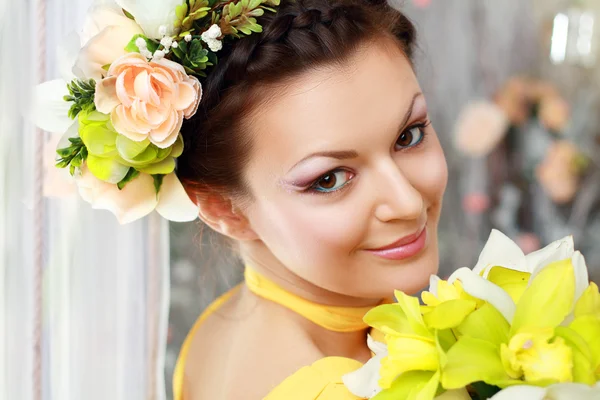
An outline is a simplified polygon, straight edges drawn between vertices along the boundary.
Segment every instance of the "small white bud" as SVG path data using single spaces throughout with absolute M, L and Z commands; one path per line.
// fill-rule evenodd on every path
M 154 54 L 153 58 L 151 59 L 154 61 L 159 61 L 164 58 L 164 57 L 166 53 L 162 50 L 157 50 Z
M 174 41 L 171 46 L 173 48 L 177 48 L 179 47 L 178 42 Z
M 164 49 L 169 49 L 172 45 L 173 44 L 173 40 L 171 37 L 165 36 L 165 37 L 161 39 L 160 43 L 166 48 Z
M 216 52 L 222 49 L 222 42 L 218 40 L 214 39 L 209 39 L 209 40 L 205 42 L 207 43 L 211 51 Z
M 135 43 L 139 50 L 142 50 L 147 49 L 147 44 L 145 40 L 142 38 L 140 37 L 136 39 Z
M 144 50 L 140 50 L 140 53 L 145 57 L 148 59 L 151 59 L 153 56 L 151 52 L 149 50 L 145 49 Z
M 192 40 L 192 36 L 193 35 L 189 34 L 185 36 L 184 39 L 187 42 L 191 42 Z
M 206 32 L 208 37 L 212 39 L 216 39 L 220 37 L 222 34 L 220 27 L 216 24 L 213 24 Z
M 161 36 L 165 36 L 167 33 L 167 27 L 165 25 L 161 25 L 158 30 L 158 31 Z

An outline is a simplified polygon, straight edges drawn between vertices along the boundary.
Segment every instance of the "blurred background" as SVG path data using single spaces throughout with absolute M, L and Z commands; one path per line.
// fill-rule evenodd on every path
M 0 399 L 124 399 L 131 400 L 171 398 L 172 373 L 181 344 L 195 320 L 212 299 L 241 280 L 241 267 L 215 235 L 198 223 L 166 223 L 154 215 L 122 228 L 107 211 L 93 211 L 75 197 L 56 199 L 70 189 L 60 181 L 49 185 L 43 159 L 30 156 L 54 139 L 27 124 L 27 92 L 20 89 L 60 74 L 53 48 L 58 40 L 79 27 L 91 0 L 62 0 L 6 2 L 0 3 L 0 40 L 2 50 L 16 45 L 23 49 L 20 64 L 0 56 L 0 313 Z M 416 69 L 426 96 L 433 122 L 446 153 L 450 175 L 439 234 L 441 249 L 441 277 L 462 266 L 473 266 L 492 228 L 505 232 L 528 253 L 570 233 L 585 256 L 593 280 L 600 281 L 600 109 L 600 0 L 406 0 L 396 3 L 415 22 L 419 36 Z

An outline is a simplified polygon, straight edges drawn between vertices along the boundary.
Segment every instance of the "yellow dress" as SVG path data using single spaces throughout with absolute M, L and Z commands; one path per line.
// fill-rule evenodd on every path
M 281 383 L 266 396 L 264 400 L 354 400 L 361 399 L 348 391 L 342 381 L 342 376 L 361 367 L 362 363 L 352 359 L 341 357 L 325 357 L 310 365 L 300 369 Z M 286 307 L 326 329 L 339 332 L 349 332 L 362 330 L 368 327 L 361 319 L 372 307 L 340 307 L 326 306 L 314 303 L 290 293 L 273 283 L 247 266 L 245 272 L 245 284 L 251 291 L 257 295 Z M 173 380 L 174 400 L 190 400 L 184 398 L 183 391 L 184 368 L 194 333 L 206 318 L 219 307 L 240 288 L 241 284 L 217 299 L 207 308 L 194 325 L 183 345 L 176 366 Z M 380 336 L 376 340 L 383 340 Z

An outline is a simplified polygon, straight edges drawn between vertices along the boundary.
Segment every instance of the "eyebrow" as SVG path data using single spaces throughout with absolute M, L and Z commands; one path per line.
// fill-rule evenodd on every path
M 312 153 L 308 155 L 296 163 L 289 171 L 292 170 L 305 161 L 312 158 L 319 157 L 324 157 L 331 158 L 339 160 L 343 160 L 350 159 L 358 157 L 358 152 L 354 150 L 342 150 L 338 151 L 323 151 Z M 417 98 L 422 95 L 422 92 L 418 92 L 414 94 L 411 103 L 400 125 L 400 131 L 404 128 L 411 118 L 415 103 Z

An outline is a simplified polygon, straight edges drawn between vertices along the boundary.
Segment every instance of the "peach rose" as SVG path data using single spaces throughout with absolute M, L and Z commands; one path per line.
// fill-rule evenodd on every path
M 111 115 L 111 120 L 117 132 L 134 141 L 140 142 L 148 139 L 159 148 L 168 148 L 176 141 L 184 118 L 188 119 L 196 113 L 202 94 L 200 82 L 195 77 L 189 76 L 181 65 L 165 59 L 148 62 L 144 56 L 138 53 L 129 53 L 119 58 L 111 64 L 106 78 L 96 84 L 95 104 L 98 111 Z
M 482 157 L 488 155 L 501 141 L 504 137 L 509 127 L 509 122 L 505 114 L 496 104 L 484 100 L 468 105 L 460 114 L 455 127 L 455 145 L 458 150 L 467 155 L 474 157 Z
M 570 202 L 577 192 L 579 181 L 578 171 L 576 165 L 576 158 L 579 153 L 576 147 L 571 143 L 564 141 L 557 141 L 549 148 L 544 160 L 536 169 L 536 175 L 545 192 L 552 200 L 558 204 L 564 204 Z
M 546 96 L 540 101 L 539 118 L 542 124 L 548 129 L 558 132 L 564 131 L 569 121 L 570 115 L 570 108 L 567 102 L 561 97 L 557 95 Z

